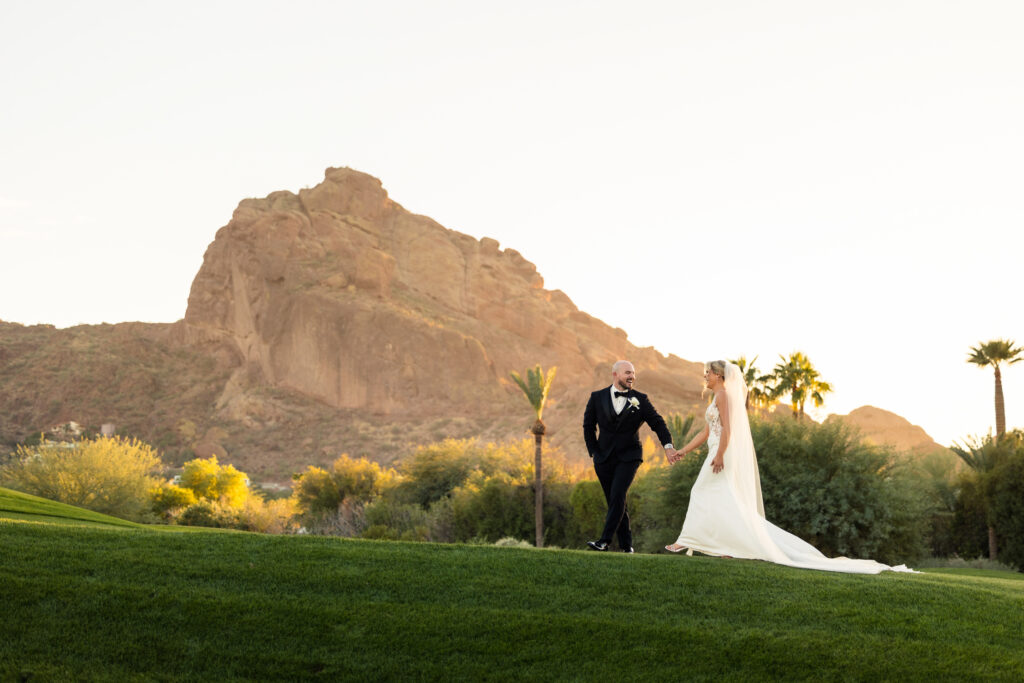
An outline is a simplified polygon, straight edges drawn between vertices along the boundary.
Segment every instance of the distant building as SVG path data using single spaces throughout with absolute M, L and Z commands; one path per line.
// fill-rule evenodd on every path
M 49 430 L 49 434 L 56 439 L 73 439 L 81 436 L 82 432 L 82 427 L 76 422 L 70 421 L 66 423 L 58 425 Z

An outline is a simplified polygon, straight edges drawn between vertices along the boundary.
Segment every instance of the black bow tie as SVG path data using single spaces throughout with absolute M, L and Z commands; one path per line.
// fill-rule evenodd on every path
M 615 391 L 614 394 L 615 398 L 622 397 L 628 397 L 629 393 L 628 389 L 627 391 L 623 392 L 619 391 Z

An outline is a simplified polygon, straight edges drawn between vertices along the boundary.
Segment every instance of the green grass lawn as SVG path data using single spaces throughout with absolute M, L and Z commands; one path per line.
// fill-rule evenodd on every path
M 43 521 L 92 525 L 108 525 L 138 528 L 144 527 L 135 523 L 99 513 L 0 487 L 0 518 L 14 518 Z
M 157 527 L 69 526 L 54 514 L 37 520 L 9 519 L 0 511 L 0 680 L 79 680 L 414 679 L 665 680 L 669 679 L 796 680 L 1022 680 L 1024 667 L 1024 575 L 1003 572 L 957 571 L 860 576 L 798 570 L 759 562 L 680 556 L 603 554 L 575 551 L 400 543 L 204 531 L 181 535 Z

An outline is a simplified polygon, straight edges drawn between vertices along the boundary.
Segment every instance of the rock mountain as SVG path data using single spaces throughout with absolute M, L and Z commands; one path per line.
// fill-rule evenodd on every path
M 840 420 L 857 427 L 865 440 L 877 445 L 886 446 L 914 455 L 922 455 L 948 450 L 933 441 L 923 428 L 912 424 L 904 418 L 894 413 L 872 406 L 863 406 L 846 415 L 831 414 L 825 420 L 826 424 Z
M 418 444 L 447 437 L 517 438 L 525 436 L 533 419 L 524 397 L 508 376 L 538 364 L 559 368 L 545 417 L 552 443 L 584 458 L 580 424 L 587 393 L 609 382 L 610 363 L 625 357 L 637 364 L 639 389 L 652 393 L 661 413 L 702 413 L 700 364 L 631 344 L 625 333 L 579 310 L 564 292 L 546 289 L 533 263 L 492 239 L 475 239 L 408 211 L 389 198 L 378 179 L 347 168 L 331 168 L 317 187 L 243 200 L 207 250 L 191 290 L 185 319 L 176 323 L 82 326 L 65 330 L 0 323 L 0 436 L 11 443 L 43 428 L 73 419 L 88 426 L 108 422 L 159 445 L 173 462 L 216 453 L 261 478 L 283 480 L 306 465 L 328 462 L 343 451 L 389 463 Z

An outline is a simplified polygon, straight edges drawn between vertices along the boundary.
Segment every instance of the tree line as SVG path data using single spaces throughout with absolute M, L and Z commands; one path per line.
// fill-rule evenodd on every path
M 1024 551 L 1019 547 L 1024 527 L 1024 484 L 1019 463 L 1024 456 L 1024 432 L 1016 431 L 1007 438 L 1001 366 L 1021 362 L 1024 351 L 1011 340 L 997 339 L 970 348 L 967 361 L 980 367 L 992 367 L 995 380 L 995 436 L 966 438 L 963 444 L 954 444 L 951 449 L 969 468 L 954 475 L 936 456 L 918 468 L 932 482 L 924 488 L 930 489 L 934 520 L 930 538 L 933 554 L 979 554 L 976 533 L 980 520 L 984 520 L 989 560 L 1002 558 L 1024 569 Z M 765 410 L 788 396 L 793 418 L 799 420 L 805 416 L 805 406 L 808 399 L 817 407 L 824 405 L 824 396 L 833 390 L 802 351 L 795 351 L 788 356 L 780 356 L 780 361 L 769 373 L 761 373 L 755 366 L 757 357 L 748 362 L 745 356 L 732 360 L 741 370 L 748 390 L 746 407 L 756 413 Z M 515 371 L 512 376 L 527 398 L 537 417 L 532 430 L 536 437 L 536 481 L 534 487 L 536 534 L 536 546 L 542 547 L 544 516 L 543 512 L 542 441 L 545 429 L 541 416 L 556 368 L 551 368 L 546 375 L 538 365 L 527 373 L 526 381 Z M 669 416 L 668 423 L 673 432 L 673 443 L 686 443 L 694 418 L 691 414 L 684 424 L 680 416 Z M 755 444 L 760 462 L 772 454 L 770 447 L 763 454 L 756 435 Z M 1000 556 L 998 538 L 1009 538 L 1009 548 Z M 787 459 L 795 462 L 795 449 Z M 828 500 L 828 487 L 820 492 Z M 785 517 L 772 517 L 784 523 Z M 798 530 L 796 525 L 783 525 Z
M 450 439 L 419 447 L 391 467 L 343 454 L 327 467 L 312 466 L 295 475 L 290 496 L 276 499 L 248 486 L 246 474 L 212 457 L 190 460 L 175 481 L 159 476 L 164 467 L 152 446 L 115 436 L 20 446 L 0 468 L 0 485 L 138 521 L 233 528 L 274 533 L 316 533 L 355 537 L 443 542 L 511 543 L 578 547 L 599 528 L 605 512 L 603 494 L 589 467 L 554 448 L 543 448 L 543 410 L 555 373 L 537 367 L 516 379 L 533 412 L 533 439 L 500 443 Z M 803 415 L 802 401 L 818 403 L 830 389 L 803 354 L 792 354 L 763 376 L 742 358 L 736 361 L 748 376 L 752 403 L 751 428 L 758 455 L 767 517 L 832 555 L 871 556 L 886 562 L 906 562 L 926 556 L 972 558 L 983 554 L 1024 569 L 1024 431 L 1006 431 L 1000 366 L 1019 362 L 1022 349 L 1001 340 L 972 347 L 969 362 L 996 370 L 996 434 L 969 438 L 951 447 L 965 465 L 957 469 L 940 453 L 915 458 L 866 443 L 855 431 L 839 423 L 821 425 L 809 420 L 767 420 L 759 409 L 788 392 L 793 416 Z M 704 446 L 675 467 L 666 467 L 659 450 L 649 439 L 645 444 L 645 461 L 628 500 L 637 551 L 655 551 L 679 532 L 692 484 L 706 454 Z M 674 442 L 684 443 L 695 428 L 695 415 L 666 415 Z
M 272 500 L 246 486 L 244 473 L 211 457 L 189 461 L 175 482 L 149 475 L 159 464 L 155 452 L 143 443 L 115 438 L 92 439 L 69 448 L 23 447 L 0 471 L 0 485 L 140 521 L 232 528 L 273 533 L 308 533 L 378 539 L 439 542 L 524 544 L 535 537 L 536 441 L 532 438 L 502 443 L 450 439 L 419 447 L 391 467 L 342 454 L 326 467 L 311 466 L 296 474 L 290 496 Z M 910 562 L 930 555 L 975 557 L 982 552 L 989 518 L 1005 541 L 1000 549 L 999 560 L 1024 568 L 1024 549 L 1011 540 L 1024 538 L 1017 527 L 1023 519 L 1021 476 L 1024 472 L 1024 436 L 1012 431 L 999 441 L 1002 455 L 990 478 L 976 488 L 936 457 L 913 460 L 886 448 L 870 445 L 842 423 L 764 419 L 753 415 L 751 425 L 759 460 L 767 516 L 830 554 L 876 558 L 886 562 Z M 645 441 L 645 464 L 631 490 L 628 502 L 638 552 L 656 552 L 679 532 L 687 506 L 689 493 L 706 454 L 704 447 L 671 468 L 660 457 L 660 447 Z M 601 488 L 586 465 L 568 457 L 560 448 L 545 449 L 543 525 L 543 545 L 577 549 L 601 526 L 606 507 Z M 692 430 L 693 416 L 669 415 L 675 429 Z

